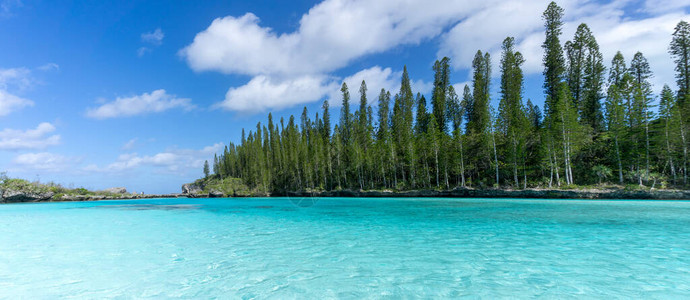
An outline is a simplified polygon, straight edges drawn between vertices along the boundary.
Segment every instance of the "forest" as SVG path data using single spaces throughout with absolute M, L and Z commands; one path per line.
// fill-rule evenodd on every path
M 604 184 L 652 188 L 686 188 L 688 184 L 688 132 L 690 120 L 690 26 L 685 20 L 678 23 L 670 39 L 669 54 L 674 59 L 677 91 L 667 85 L 656 95 L 649 80 L 653 75 L 645 55 L 639 51 L 628 61 L 619 51 L 607 67 L 594 35 L 586 24 L 579 25 L 572 39 L 561 43 L 564 10 L 552 1 L 543 14 L 545 37 L 543 44 L 544 104 L 542 108 L 523 98 L 523 56 L 516 48 L 514 37 L 507 37 L 502 44 L 498 107 L 491 106 L 490 87 L 492 75 L 490 54 L 479 50 L 473 59 L 471 85 L 457 91 L 450 82 L 450 59 L 446 57 L 433 64 L 434 80 L 430 99 L 412 91 L 408 72 L 404 67 L 400 89 L 394 94 L 383 89 L 379 93 L 375 112 L 366 96 L 367 86 L 364 80 L 359 87 L 357 104 L 346 84 L 342 84 L 342 103 L 339 120 L 332 120 L 329 102 L 324 100 L 322 108 L 312 119 L 305 106 L 301 116 L 277 120 L 269 113 L 267 122 L 246 133 L 243 128 L 240 144 L 231 143 L 203 168 L 206 178 L 240 178 L 250 188 L 261 191 L 317 191 L 345 189 L 361 190 L 384 189 L 396 190 L 474 188 L 570 188 L 579 186 Z

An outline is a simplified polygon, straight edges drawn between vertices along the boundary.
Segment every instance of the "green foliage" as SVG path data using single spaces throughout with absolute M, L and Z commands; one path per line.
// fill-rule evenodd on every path
M 208 161 L 205 161 L 204 163 L 203 172 L 205 177 L 208 177 L 210 173 Z
M 598 165 L 594 167 L 593 166 L 592 170 L 599 179 L 599 184 L 601 184 L 603 180 L 605 180 L 612 175 L 612 171 L 609 167 L 602 165 Z

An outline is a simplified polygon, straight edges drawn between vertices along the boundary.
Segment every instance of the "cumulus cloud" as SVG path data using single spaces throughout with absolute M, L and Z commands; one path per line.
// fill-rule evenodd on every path
M 353 105 L 358 105 L 360 97 L 359 89 L 363 80 L 366 82 L 367 90 L 367 100 L 369 104 L 376 105 L 378 101 L 378 97 L 382 88 L 394 94 L 399 91 L 401 82 L 402 71 L 394 71 L 390 68 L 381 68 L 379 65 L 371 68 L 365 69 L 343 79 L 342 82 L 346 83 L 348 87 Z M 423 94 L 431 91 L 432 84 L 420 80 L 411 82 L 412 91 L 415 93 L 419 92 Z M 340 106 L 342 101 L 342 93 L 340 90 L 341 84 L 336 89 L 332 90 L 328 95 L 331 106 Z
M 351 100 L 354 106 L 359 100 L 359 90 L 362 80 L 366 80 L 367 88 L 367 99 L 370 104 L 376 104 L 381 87 L 393 93 L 399 90 L 402 71 L 395 72 L 388 68 L 374 67 L 365 69 L 343 79 L 316 75 L 305 75 L 293 79 L 281 80 L 268 76 L 260 75 L 253 78 L 247 84 L 237 87 L 231 87 L 226 94 L 224 101 L 218 103 L 213 107 L 233 111 L 239 111 L 253 113 L 273 109 L 279 109 L 312 102 L 326 98 L 330 100 L 330 105 L 336 107 L 340 105 L 342 100 L 341 86 L 343 82 L 347 83 L 351 96 Z M 431 84 L 421 81 L 413 81 L 412 85 L 413 91 L 425 93 L 431 91 Z
M 155 168 L 165 172 L 170 172 L 178 174 L 183 173 L 187 170 L 199 171 L 205 160 L 212 159 L 214 154 L 222 150 L 224 146 L 221 142 L 198 150 L 192 149 L 182 149 L 172 148 L 165 151 L 151 155 L 141 155 L 134 153 L 121 154 L 116 161 L 102 167 L 93 164 L 87 166 L 82 170 L 91 172 L 114 173 L 119 173 L 132 170 L 146 166 Z
M 479 48 L 493 55 L 494 70 L 498 70 L 501 41 L 508 36 L 515 36 L 518 50 L 526 57 L 525 74 L 540 74 L 542 67 L 543 21 L 540 16 L 551 0 L 519 1 L 488 0 L 484 1 L 400 1 L 326 0 L 313 7 L 301 17 L 298 28 L 291 32 L 278 32 L 261 24 L 260 18 L 252 13 L 215 19 L 206 29 L 198 33 L 190 44 L 179 51 L 191 69 L 254 76 L 246 85 L 229 88 L 225 100 L 219 106 L 230 110 L 255 111 L 291 106 L 317 100 L 324 96 L 333 99 L 338 89 L 332 89 L 333 82 L 343 82 L 337 78 L 331 81 L 332 73 L 367 55 L 386 52 L 398 46 L 413 45 L 439 37 L 438 57 L 449 56 L 456 71 L 469 71 L 472 58 Z M 588 23 L 595 34 L 608 62 L 619 48 L 629 59 L 636 50 L 643 51 L 657 75 L 653 83 L 672 82 L 673 68 L 666 50 L 673 25 L 682 19 L 690 19 L 686 12 L 690 6 L 687 1 L 671 0 L 653 0 L 641 1 L 623 0 L 607 2 L 564 0 L 558 2 L 565 10 L 563 42 L 571 39 L 577 26 L 582 22 Z M 348 80 L 368 74 L 380 80 L 381 87 L 395 86 L 392 79 L 386 78 L 385 69 L 376 70 L 370 67 L 344 79 L 352 89 L 360 86 L 358 81 L 352 86 Z M 307 95 L 302 95 L 305 82 L 315 89 Z M 374 93 L 381 88 L 371 83 L 368 88 Z M 256 91 L 261 96 L 252 96 Z
M 215 19 L 207 29 L 197 34 L 192 43 L 180 51 L 192 69 L 199 71 L 219 71 L 225 73 L 256 75 L 267 74 L 280 74 L 287 75 L 320 73 L 329 72 L 342 67 L 352 60 L 364 55 L 382 52 L 402 44 L 415 44 L 440 34 L 445 27 L 455 20 L 463 18 L 478 5 L 472 2 L 468 3 L 441 1 L 402 1 L 387 0 L 374 2 L 359 0 L 348 1 L 338 0 L 327 0 L 313 7 L 301 18 L 299 29 L 294 32 L 278 34 L 270 28 L 261 26 L 259 18 L 251 13 L 238 17 L 229 16 Z
M 5 91 L 0 89 L 0 116 L 5 116 L 13 112 L 25 107 L 34 105 L 34 102 L 30 100 L 13 95 Z
M 0 149 L 7 150 L 39 149 L 45 148 L 49 146 L 53 146 L 59 144 L 61 139 L 60 135 L 52 134 L 56 129 L 54 125 L 46 122 L 40 124 L 34 129 L 23 130 L 9 129 L 0 130 Z
M 117 97 L 114 101 L 105 103 L 98 107 L 88 109 L 86 115 L 91 118 L 100 119 L 127 117 L 152 113 L 156 113 L 175 108 L 181 108 L 185 110 L 190 110 L 194 108 L 189 98 L 179 98 L 173 95 L 167 94 L 163 88 L 149 93 L 128 97 Z
M 29 69 L 25 68 L 11 68 L 9 69 L 0 69 L 0 116 L 5 116 L 13 112 L 28 106 L 33 106 L 35 102 L 18 96 L 9 91 L 10 88 L 21 91 L 30 86 L 31 82 Z
M 223 102 L 216 106 L 230 110 L 254 112 L 291 106 L 319 100 L 325 98 L 338 99 L 340 84 L 344 81 L 356 92 L 363 78 L 367 80 L 369 89 L 368 98 L 374 100 L 381 88 L 393 90 L 399 85 L 399 73 L 378 66 L 363 70 L 346 78 L 336 78 L 328 73 L 343 67 L 353 60 L 368 54 L 380 53 L 400 45 L 416 44 L 438 35 L 453 22 L 468 15 L 479 4 L 441 1 L 355 1 L 327 0 L 315 6 L 301 17 L 299 29 L 289 33 L 277 33 L 270 28 L 261 26 L 259 18 L 251 12 L 239 17 L 231 16 L 215 19 L 208 28 L 197 34 L 192 43 L 179 52 L 194 71 L 216 71 L 228 74 L 243 74 L 255 76 L 247 84 L 229 89 Z M 427 90 L 428 84 L 415 82 L 416 87 Z
M 81 160 L 80 158 L 64 156 L 59 154 L 44 152 L 38 153 L 26 153 L 18 155 L 12 160 L 12 164 L 20 168 L 25 171 L 28 170 L 35 170 L 45 172 L 63 172 L 67 169 L 73 168 L 77 164 L 79 164 Z
M 245 85 L 238 87 L 232 87 L 226 92 L 225 100 L 215 105 L 215 107 L 235 111 L 256 112 L 263 111 L 267 109 L 279 109 L 300 104 L 311 102 L 321 99 L 325 94 L 337 88 L 337 84 L 328 78 L 321 76 L 302 76 L 297 78 L 285 80 L 277 80 L 263 75 L 255 77 Z

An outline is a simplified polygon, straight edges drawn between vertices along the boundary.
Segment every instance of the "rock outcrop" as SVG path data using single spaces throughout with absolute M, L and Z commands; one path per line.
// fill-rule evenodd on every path
M 48 201 L 54 196 L 54 192 L 32 192 L 28 191 L 8 190 L 2 190 L 1 193 L 0 202 L 8 203 L 21 202 L 29 202 Z
M 219 198 L 224 197 L 224 194 L 221 192 L 217 190 L 211 190 L 208 195 L 210 199 L 211 198 Z
M 182 184 L 182 194 L 197 194 L 202 192 L 203 187 L 200 186 L 193 183 Z

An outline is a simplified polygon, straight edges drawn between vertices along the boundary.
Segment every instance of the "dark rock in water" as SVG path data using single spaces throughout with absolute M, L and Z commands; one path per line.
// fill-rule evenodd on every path
M 90 200 L 91 197 L 86 195 L 63 195 L 59 198 L 61 199 L 56 199 L 54 200 L 63 201 L 85 201 Z
M 221 192 L 216 190 L 212 190 L 209 194 L 208 196 L 211 198 L 217 198 L 222 197 L 225 195 Z
M 117 194 L 123 194 L 127 193 L 127 192 L 126 188 L 122 187 L 112 187 L 114 188 L 109 188 L 104 190 L 104 192 L 108 193 Z
M 11 190 L 3 190 L 2 193 L 2 199 L 0 202 L 5 202 L 9 203 L 16 202 L 27 202 L 46 201 L 52 198 L 54 194 L 53 192 L 46 192 L 42 193 L 36 192 L 31 192 Z

